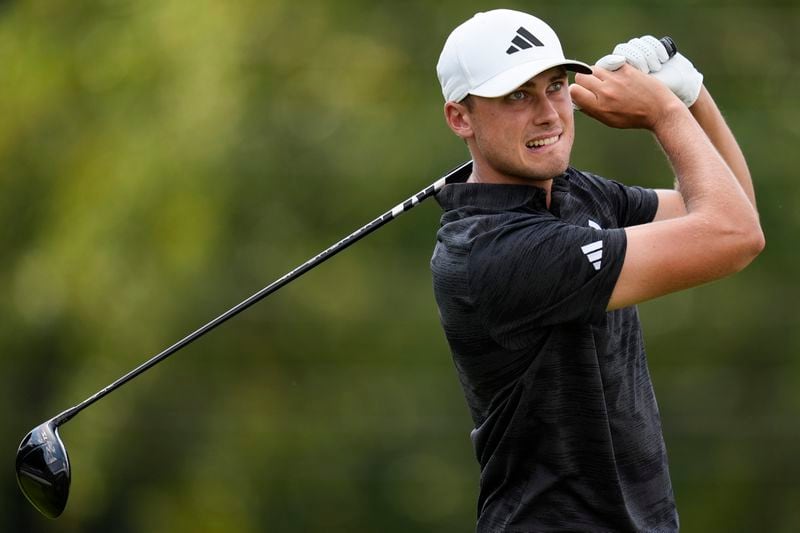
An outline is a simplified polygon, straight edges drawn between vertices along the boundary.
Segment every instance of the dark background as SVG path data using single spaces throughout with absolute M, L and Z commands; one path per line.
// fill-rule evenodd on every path
M 0 465 L 0 530 L 10 532 L 468 532 L 474 525 L 477 472 L 468 437 L 471 425 L 437 317 L 428 266 L 440 212 L 434 201 L 424 204 L 103 400 L 62 428 L 74 471 L 68 510 L 55 522 L 40 517 L 15 486 L 13 462 L 18 442 L 32 427 L 81 400 L 319 251 L 416 192 L 468 157 L 465 147 L 445 126 L 435 64 L 448 32 L 476 11 L 502 6 L 488 2 L 243 0 L 227 2 L 160 0 L 78 2 L 52 0 L 0 3 L 0 380 Z M 736 277 L 641 305 L 651 369 L 661 410 L 684 532 L 800 531 L 800 425 L 800 321 L 798 317 L 798 158 L 800 131 L 797 34 L 800 23 L 798 3 L 728 1 L 505 2 L 548 20 L 560 34 L 567 55 L 592 63 L 620 41 L 644 34 L 671 35 L 699 69 L 749 157 L 768 247 L 752 266 Z M 649 133 L 608 129 L 578 115 L 573 164 L 636 185 L 671 187 L 671 171 Z

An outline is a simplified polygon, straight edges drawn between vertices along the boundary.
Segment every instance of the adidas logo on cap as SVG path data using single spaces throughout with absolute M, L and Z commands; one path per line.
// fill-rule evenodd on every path
M 518 52 L 523 49 L 527 49 L 533 46 L 544 46 L 544 44 L 524 27 L 520 27 L 517 31 L 517 35 L 512 40 L 512 45 L 506 50 L 506 54 L 512 54 Z

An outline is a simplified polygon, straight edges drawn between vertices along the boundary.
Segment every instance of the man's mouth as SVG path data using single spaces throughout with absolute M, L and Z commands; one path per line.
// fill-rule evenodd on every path
M 560 139 L 560 135 L 556 135 L 554 136 L 540 139 L 530 140 L 526 142 L 526 147 L 530 149 L 534 149 L 543 147 L 551 145 L 556 143 Z

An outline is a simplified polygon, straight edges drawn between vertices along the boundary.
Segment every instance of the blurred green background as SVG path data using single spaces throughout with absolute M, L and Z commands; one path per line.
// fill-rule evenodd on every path
M 66 513 L 54 523 L 38 515 L 15 486 L 13 462 L 19 440 L 34 426 L 86 397 L 324 248 L 417 191 L 468 157 L 465 148 L 445 127 L 434 63 L 449 31 L 472 13 L 502 5 L 471 1 L 261 0 L 17 1 L 0 1 L 0 326 L 0 432 L 5 468 L 0 479 L 0 532 L 465 532 L 473 529 L 478 470 L 468 439 L 471 424 L 437 318 L 428 265 L 440 213 L 435 201 L 422 205 L 87 410 L 61 429 L 74 467 L 71 494 Z M 800 336 L 798 266 L 800 117 L 797 31 L 800 27 L 797 1 L 568 1 L 502 3 L 532 12 L 557 28 L 568 55 L 592 62 L 618 42 L 640 34 L 670 35 L 699 68 L 747 154 L 756 184 L 768 248 L 748 270 L 727 280 L 641 305 L 653 378 L 660 404 L 684 532 L 800 531 Z M 609 130 L 580 115 L 573 164 L 633 184 L 669 188 L 673 178 L 649 133 Z

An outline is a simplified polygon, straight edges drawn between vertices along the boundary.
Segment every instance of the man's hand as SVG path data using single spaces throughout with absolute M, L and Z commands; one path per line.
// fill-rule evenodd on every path
M 623 65 L 613 72 L 600 68 L 595 68 L 593 75 L 576 74 L 575 83 L 570 86 L 570 93 L 574 103 L 586 114 L 607 125 L 618 128 L 640 128 L 655 130 L 660 121 L 676 106 L 681 106 L 680 102 L 663 83 L 629 65 Z
M 687 107 L 691 107 L 697 99 L 703 82 L 703 76 L 686 57 L 679 53 L 670 58 L 663 44 L 654 37 L 648 35 L 632 39 L 626 43 L 620 43 L 614 49 L 612 54 L 602 57 L 597 61 L 596 66 L 613 71 L 618 69 L 626 62 L 632 65 L 645 74 L 651 74 L 669 87 L 671 91 L 683 101 Z

